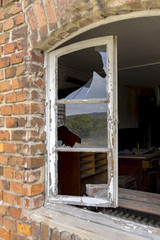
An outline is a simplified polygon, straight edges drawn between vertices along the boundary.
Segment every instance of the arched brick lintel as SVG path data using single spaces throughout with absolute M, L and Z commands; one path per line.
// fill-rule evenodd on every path
M 66 1 L 62 0 L 58 1 L 59 5 L 58 8 L 55 3 L 57 1 L 46 0 L 44 5 L 42 1 L 35 1 L 33 5 L 26 10 L 28 18 L 28 22 L 30 26 L 31 36 L 31 43 L 33 47 L 39 49 L 44 50 L 53 49 L 71 38 L 81 33 L 98 26 L 101 25 L 117 21 L 134 18 L 140 17 L 151 16 L 155 16 L 160 15 L 160 0 L 99 0 L 101 1 L 93 0 L 84 0 L 78 1 L 72 0 Z

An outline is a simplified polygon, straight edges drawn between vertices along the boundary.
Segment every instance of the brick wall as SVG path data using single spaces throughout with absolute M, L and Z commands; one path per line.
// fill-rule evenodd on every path
M 45 223 L 31 223 L 30 219 L 33 209 L 43 206 L 44 200 L 44 157 L 45 147 L 44 142 L 45 138 L 44 127 L 44 102 L 45 98 L 44 91 L 45 82 L 44 81 L 43 54 L 39 49 L 47 49 L 73 33 L 79 29 L 92 23 L 112 15 L 130 12 L 134 10 L 143 10 L 160 7 L 159 1 L 141 0 L 103 0 L 99 1 L 93 0 L 88 1 L 84 0 L 79 1 L 73 0 L 48 0 L 44 1 L 40 0 L 1 0 L 0 11 L 0 238 L 7 240 L 48 239 L 75 240 L 80 239 L 76 236 L 65 232 L 60 232 L 56 229 L 49 229 Z

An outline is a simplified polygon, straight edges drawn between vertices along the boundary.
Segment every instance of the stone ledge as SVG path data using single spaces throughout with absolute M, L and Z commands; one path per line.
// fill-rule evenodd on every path
M 111 240 L 109 239 L 115 240 L 120 239 L 127 240 L 127 239 L 131 240 L 135 240 L 136 236 L 136 240 L 140 240 L 149 239 L 144 237 L 139 236 L 119 230 L 115 228 L 94 223 L 87 220 L 82 219 L 63 213 L 62 213 L 42 207 L 36 210 L 35 210 L 31 216 L 32 220 L 38 223 L 45 223 L 49 228 L 53 229 L 57 228 L 59 232 L 68 232 L 69 234 L 73 234 L 77 235 L 81 238 L 83 239 L 98 240 Z

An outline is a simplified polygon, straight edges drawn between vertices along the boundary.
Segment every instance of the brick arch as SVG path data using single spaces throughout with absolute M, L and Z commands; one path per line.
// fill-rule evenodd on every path
M 41 0 L 35 1 L 31 5 L 31 1 L 25 0 L 24 7 L 25 5 L 27 17 L 31 35 L 30 40 L 33 47 L 45 50 L 50 48 L 69 38 L 80 31 L 84 31 L 88 27 L 92 28 L 96 25 L 104 24 L 109 18 L 114 17 L 113 22 L 121 18 L 121 16 L 128 18 L 135 17 L 136 13 L 139 17 L 144 15 L 143 12 L 147 11 L 146 15 L 148 15 L 148 11 L 152 12 L 154 10 L 160 9 L 160 5 L 159 1 L 155 0 L 98 0 L 83 0 L 79 1 L 73 0 L 61 0 L 57 1 L 49 0 L 43 1 Z

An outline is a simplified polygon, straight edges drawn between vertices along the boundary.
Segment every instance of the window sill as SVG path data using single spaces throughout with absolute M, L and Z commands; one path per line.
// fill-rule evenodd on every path
M 136 223 L 132 221 L 125 220 L 121 218 L 110 216 L 105 214 L 92 212 L 87 210 L 84 210 L 74 207 L 57 204 L 56 205 L 46 204 L 47 208 L 42 207 L 34 211 L 31 217 L 32 220 L 36 222 L 42 222 L 48 225 L 52 229 L 57 228 L 61 232 L 66 231 L 70 233 L 70 234 L 74 234 L 78 235 L 81 239 L 91 239 L 98 240 L 102 239 L 107 240 L 127 239 L 134 240 L 136 235 L 136 240 L 142 240 L 146 238 L 158 240 L 160 235 L 160 229 L 152 227 L 147 225 Z

